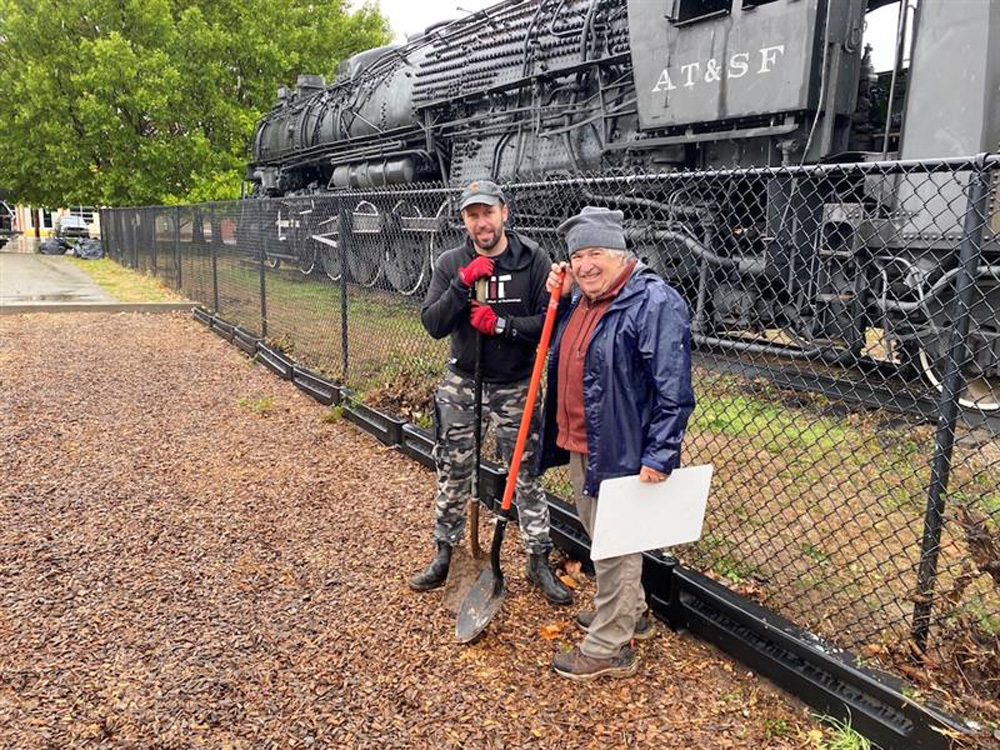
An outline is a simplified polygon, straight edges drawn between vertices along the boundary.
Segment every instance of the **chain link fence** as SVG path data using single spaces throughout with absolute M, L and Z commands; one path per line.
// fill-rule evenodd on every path
M 686 436 L 686 463 L 712 462 L 717 471 L 702 541 L 673 551 L 682 562 L 711 575 L 785 617 L 880 666 L 927 679 L 930 691 L 1000 700 L 1000 221 L 996 207 L 997 157 L 932 162 L 887 162 L 663 174 L 577 175 L 506 185 L 513 228 L 539 242 L 555 258 L 563 252 L 555 227 L 587 204 L 622 209 L 630 248 L 684 294 L 691 308 L 698 404 Z M 276 344 L 300 363 L 350 387 L 368 404 L 429 429 L 431 394 L 446 365 L 447 341 L 433 341 L 422 328 L 418 313 L 436 256 L 465 239 L 454 188 L 420 185 L 307 197 L 103 211 L 106 249 L 122 263 L 160 277 L 227 320 Z M 568 476 L 555 471 L 544 478 L 551 492 L 568 496 Z

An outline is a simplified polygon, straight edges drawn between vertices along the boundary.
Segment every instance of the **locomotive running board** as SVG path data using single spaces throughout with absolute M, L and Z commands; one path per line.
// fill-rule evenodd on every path
M 850 723 L 852 727 L 885 750 L 948 750 L 950 737 L 974 737 L 974 731 L 960 720 L 912 700 L 904 695 L 905 683 L 890 675 L 860 666 L 850 652 L 840 649 L 701 574 L 684 568 L 673 559 L 657 553 L 644 553 L 642 578 L 653 614 L 676 630 L 685 630 L 713 644 L 822 714 Z M 356 402 L 342 389 L 346 416 L 375 437 L 428 467 L 433 465 L 431 436 L 424 430 Z M 545 493 L 551 518 L 550 531 L 554 545 L 592 571 L 589 542 L 573 506 L 550 493 Z M 498 505 L 503 488 L 504 474 L 498 465 L 483 461 L 481 502 L 490 510 Z M 299 378 L 320 377 L 292 363 Z M 285 378 L 282 369 L 274 368 L 275 374 Z M 304 389 L 319 400 L 318 393 Z

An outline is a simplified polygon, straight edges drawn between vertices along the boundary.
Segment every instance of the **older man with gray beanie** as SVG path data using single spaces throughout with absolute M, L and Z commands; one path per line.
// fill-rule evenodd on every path
M 558 271 L 565 271 L 556 331 L 552 340 L 538 470 L 568 463 L 578 512 L 588 534 L 593 535 L 599 485 L 605 479 L 637 474 L 643 482 L 663 482 L 680 463 L 683 434 L 695 403 L 691 380 L 691 353 L 689 311 L 681 295 L 627 251 L 622 211 L 588 206 L 558 227 L 566 242 L 570 261 L 555 265 L 547 283 L 550 293 L 559 281 Z M 594 610 L 577 614 L 576 623 L 587 634 L 581 644 L 570 652 L 557 654 L 551 665 L 560 676 L 579 681 L 635 674 L 638 664 L 632 641 L 651 637 L 656 632 L 648 615 L 641 581 L 642 561 L 640 553 L 595 562 L 597 585 Z

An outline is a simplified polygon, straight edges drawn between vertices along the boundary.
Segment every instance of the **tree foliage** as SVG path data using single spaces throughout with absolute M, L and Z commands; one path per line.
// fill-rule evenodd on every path
M 255 121 L 272 106 L 277 85 L 293 85 L 299 73 L 319 73 L 331 80 L 339 60 L 361 50 L 384 44 L 389 38 L 387 22 L 371 3 L 352 11 L 345 0 L 0 0 L 0 181 L 18 201 L 38 205 L 134 205 L 237 197 Z

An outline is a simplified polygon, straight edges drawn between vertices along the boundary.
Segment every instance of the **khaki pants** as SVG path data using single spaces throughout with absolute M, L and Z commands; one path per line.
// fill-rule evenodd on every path
M 641 584 L 642 554 L 636 553 L 594 562 L 597 582 L 597 593 L 594 600 L 596 615 L 580 648 L 585 655 L 595 658 L 608 658 L 617 654 L 622 646 L 632 639 L 637 621 L 646 609 L 645 595 Z M 587 533 L 592 539 L 598 500 L 583 493 L 587 457 L 584 453 L 570 453 L 569 471 L 575 494 L 575 502 L 579 515 Z

